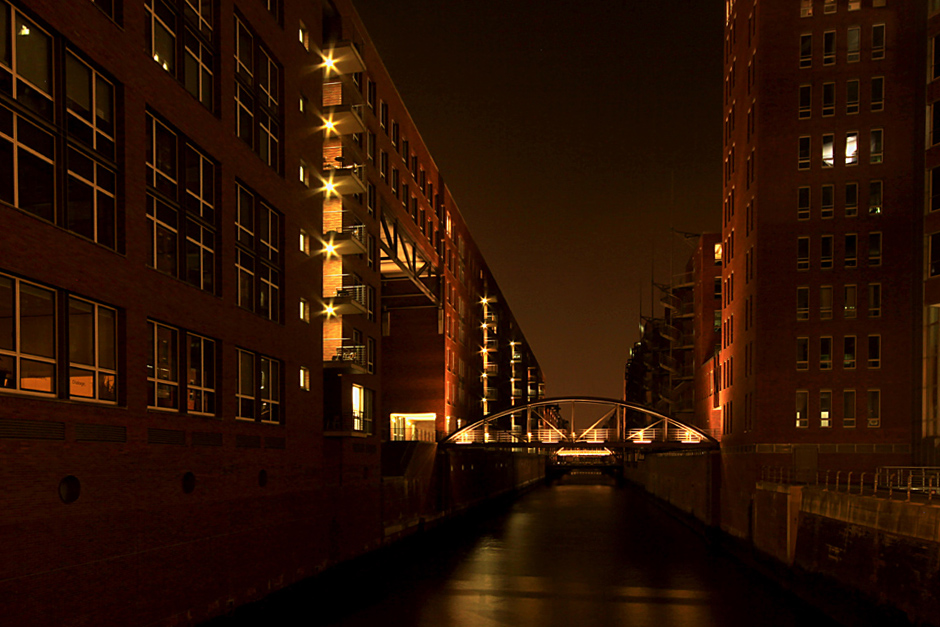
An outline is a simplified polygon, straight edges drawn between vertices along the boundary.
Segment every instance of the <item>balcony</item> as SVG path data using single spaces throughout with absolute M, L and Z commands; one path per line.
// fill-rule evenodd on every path
M 498 375 L 499 368 L 497 363 L 487 363 L 485 367 L 485 372 L 487 376 L 494 376 Z
M 681 333 L 677 327 L 667 324 L 663 324 L 660 328 L 660 333 L 664 338 L 674 342 L 678 342 L 682 337 Z
M 365 427 L 367 422 L 363 414 L 350 412 L 324 417 L 324 437 L 355 437 L 364 438 L 370 434 L 366 432 Z
M 494 401 L 498 400 L 498 393 L 497 388 L 493 387 L 487 387 L 484 392 L 484 399 L 488 401 Z
M 328 193 L 342 196 L 366 193 L 367 189 L 364 179 L 364 167 L 359 163 L 345 164 L 337 161 L 324 164 L 323 170 L 324 184 L 324 190 Z
M 356 286 L 345 286 L 336 290 L 336 294 L 332 297 L 325 298 L 326 302 L 327 312 L 334 315 L 360 315 L 368 313 L 368 306 L 366 292 L 366 286 L 362 285 Z
M 362 57 L 355 45 L 351 42 L 346 41 L 344 42 L 337 42 L 332 48 L 328 48 L 324 50 L 323 54 L 325 66 L 328 74 L 333 72 L 345 75 L 349 75 L 365 71 L 366 66 Z
M 340 255 L 359 254 L 367 254 L 367 246 L 365 242 L 365 225 L 350 225 L 352 226 L 343 227 L 342 232 L 330 231 L 324 235 L 324 239 L 327 253 Z
M 368 366 L 366 360 L 366 351 L 364 346 L 351 345 L 338 347 L 330 360 L 324 362 L 324 369 L 328 369 L 347 374 L 368 374 Z
M 324 84 L 322 114 L 326 132 L 341 135 L 348 135 L 365 132 L 366 128 L 362 115 L 362 96 L 351 84 L 341 81 Z

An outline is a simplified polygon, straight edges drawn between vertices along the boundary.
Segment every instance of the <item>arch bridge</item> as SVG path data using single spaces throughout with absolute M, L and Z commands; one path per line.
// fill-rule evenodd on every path
M 641 404 L 599 397 L 576 396 L 543 399 L 495 412 L 450 434 L 440 444 L 447 446 L 538 449 L 550 453 L 552 465 L 571 467 L 603 467 L 621 464 L 625 451 L 658 452 L 681 450 L 702 450 L 718 448 L 719 442 L 704 430 L 667 416 Z M 578 428 L 579 423 L 590 426 Z

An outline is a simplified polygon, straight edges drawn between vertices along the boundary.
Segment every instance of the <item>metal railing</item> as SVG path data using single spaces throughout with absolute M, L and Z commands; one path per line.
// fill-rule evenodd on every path
M 888 498 L 904 497 L 908 502 L 915 496 L 925 496 L 928 502 L 932 501 L 934 496 L 940 497 L 940 467 L 880 467 L 874 471 L 842 470 L 817 470 L 795 469 L 789 466 L 762 466 L 760 476 L 761 480 L 771 482 L 795 485 L 811 485 L 820 486 L 829 491 Z
M 336 289 L 336 297 L 346 297 L 351 298 L 364 306 L 367 306 L 366 299 L 366 286 L 362 285 L 357 285 L 353 286 L 346 286 Z
M 366 230 L 365 225 L 359 224 L 354 225 L 344 226 L 341 232 L 350 234 L 355 239 L 361 242 L 365 243 L 365 236 Z
M 332 358 L 332 361 L 349 362 L 365 366 L 366 362 L 366 352 L 364 346 L 342 346 L 336 348 L 335 353 Z

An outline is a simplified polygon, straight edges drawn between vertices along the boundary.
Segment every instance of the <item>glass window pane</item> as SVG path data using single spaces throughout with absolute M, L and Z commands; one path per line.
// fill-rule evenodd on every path
M 66 91 L 67 105 L 69 109 L 88 121 L 92 121 L 92 74 L 90 68 L 69 53 L 66 59 Z
M 24 150 L 18 150 L 18 206 L 22 209 L 50 221 L 54 220 L 54 202 L 55 176 L 53 164 L 46 161 Z
M 95 333 L 94 304 L 74 298 L 69 298 L 69 360 L 74 364 L 95 365 Z M 88 385 L 88 391 L 93 390 L 93 385 Z
M 113 370 L 116 369 L 116 312 L 110 308 L 98 306 L 98 363 L 99 367 Z
M 50 358 L 55 358 L 55 293 L 30 284 L 21 284 L 20 293 L 21 302 L 20 307 L 20 348 L 23 353 Z
M 84 398 L 95 398 L 95 371 L 76 368 L 70 368 L 69 373 L 69 395 Z
M 31 22 L 22 15 L 18 13 L 16 17 L 15 34 L 16 32 L 17 74 L 45 93 L 51 95 L 51 39 Z
M 15 333 L 14 300 L 14 282 L 11 278 L 0 276 L 0 349 L 11 351 L 15 351 Z M 0 379 L 3 379 L 2 369 L 2 365 L 0 365 Z M 1 382 L 0 387 L 4 387 Z
M 21 389 L 31 391 L 53 393 L 55 392 L 55 363 L 41 362 L 26 359 L 20 359 L 20 385 Z

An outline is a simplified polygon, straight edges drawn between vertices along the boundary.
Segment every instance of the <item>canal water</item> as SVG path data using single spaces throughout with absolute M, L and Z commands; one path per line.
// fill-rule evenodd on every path
M 557 627 L 619 626 L 643 627 L 834 626 L 820 613 L 716 549 L 637 490 L 619 487 L 600 475 L 571 475 L 554 485 L 539 488 L 490 515 L 448 525 L 322 577 L 307 581 L 240 611 L 235 618 L 221 622 L 226 625 L 298 625 L 454 627 L 520 626 Z

